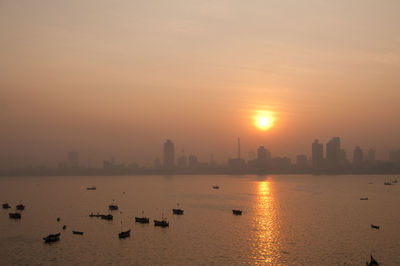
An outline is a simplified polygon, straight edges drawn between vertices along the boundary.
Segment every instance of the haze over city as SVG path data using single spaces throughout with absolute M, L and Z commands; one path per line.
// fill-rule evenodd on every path
M 311 155 L 311 144 L 316 138 L 325 144 L 334 136 L 339 136 L 349 155 L 358 144 L 365 150 L 373 148 L 378 159 L 388 159 L 388 151 L 400 149 L 400 126 L 396 115 L 399 111 L 400 33 L 400 1 L 319 1 L 217 1 L 98 1 L 0 1 L 0 58 L 0 168 L 30 165 L 56 165 L 65 159 L 67 151 L 78 150 L 82 161 L 91 160 L 93 165 L 102 165 L 103 160 L 114 156 L 118 161 L 150 166 L 156 157 L 162 158 L 162 146 L 166 139 L 174 140 L 176 153 L 196 154 L 200 160 L 207 161 L 212 153 L 217 163 L 226 163 L 227 158 L 236 156 L 236 139 L 240 136 L 243 157 L 247 159 L 248 153 L 263 145 L 275 156 L 289 156 L 293 161 L 298 154 Z M 264 131 L 255 125 L 254 118 L 258 111 L 272 112 L 275 119 L 273 126 Z

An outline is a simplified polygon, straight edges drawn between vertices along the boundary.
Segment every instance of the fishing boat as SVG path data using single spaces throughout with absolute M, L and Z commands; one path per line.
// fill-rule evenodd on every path
M 131 229 L 130 231 L 130 229 L 126 231 L 122 231 L 118 234 L 119 238 L 125 238 L 130 236 Z
M 234 215 L 242 215 L 242 211 L 241 210 L 233 209 L 232 212 Z
M 371 228 L 376 229 L 380 229 L 380 226 L 375 225 L 371 224 Z
M 100 215 L 101 219 L 106 220 L 113 220 L 113 215 L 109 214 L 107 215 L 102 215 L 101 216 Z
M 2 206 L 3 209 L 7 209 L 12 207 L 7 203 L 3 203 Z
M 43 239 L 45 242 L 46 243 L 54 242 L 59 241 L 60 237 L 61 232 L 60 234 L 59 232 L 58 234 L 50 234 L 46 237 L 43 238 Z
M 72 231 L 73 234 L 82 235 L 84 234 L 84 232 L 78 231 Z
M 63 225 L 62 229 L 65 230 L 66 229 L 66 225 Z
M 168 222 L 164 219 L 160 220 L 154 220 L 154 226 L 167 227 L 169 227 L 169 222 Z
M 12 219 L 21 219 L 21 214 L 19 213 L 9 213 L 9 218 Z
M 384 185 L 392 185 L 392 183 L 390 182 L 384 182 Z
M 94 186 L 90 187 L 87 187 L 86 190 L 96 190 L 96 187 Z
M 215 185 L 217 186 L 213 186 L 213 189 L 219 189 L 219 186 Z
M 365 263 L 367 264 L 365 265 L 370 266 L 377 266 L 380 264 L 372 257 L 372 253 L 370 256 L 370 261 Z
M 360 200 L 368 200 L 368 197 L 361 197 Z
M 17 210 L 24 210 L 25 209 L 25 205 L 21 204 L 18 204 L 16 207 Z
M 148 224 L 149 222 L 149 218 L 145 217 L 135 217 L 135 222 L 144 224 Z
M 112 204 L 108 206 L 109 210 L 118 210 L 119 209 L 117 205 L 114 205 Z
M 185 210 L 179 209 L 173 209 L 172 208 L 173 214 L 178 215 L 183 215 L 184 211 Z

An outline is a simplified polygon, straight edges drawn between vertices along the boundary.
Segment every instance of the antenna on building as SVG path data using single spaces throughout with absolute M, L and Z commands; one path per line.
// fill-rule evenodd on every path
M 238 136 L 238 159 L 240 159 L 240 139 Z

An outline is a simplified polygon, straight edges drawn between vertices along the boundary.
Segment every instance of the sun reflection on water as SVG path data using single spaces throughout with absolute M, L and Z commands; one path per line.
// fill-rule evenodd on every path
M 271 184 L 267 181 L 257 182 L 257 197 L 255 203 L 255 213 L 253 223 L 253 233 L 250 240 L 253 247 L 251 256 L 251 260 L 254 264 L 263 265 L 267 264 L 272 265 L 281 264 L 282 262 L 280 255 L 279 228 L 279 223 L 277 215 L 277 210 L 274 198 L 274 195 L 271 190 Z

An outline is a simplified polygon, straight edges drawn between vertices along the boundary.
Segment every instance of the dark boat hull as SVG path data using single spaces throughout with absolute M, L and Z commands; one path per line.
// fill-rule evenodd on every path
M 130 234 L 131 230 L 127 230 L 129 231 L 120 232 L 118 235 L 119 238 L 125 238 L 130 237 Z
M 167 227 L 169 227 L 169 223 L 165 221 L 162 221 L 154 220 L 154 226 Z
M 21 219 L 21 214 L 17 213 L 9 213 L 9 218 L 12 219 Z
M 77 231 L 72 231 L 73 234 L 79 235 L 83 235 L 84 233 L 85 232 Z
M 135 217 L 135 222 L 139 223 L 148 224 L 149 222 L 149 218 L 145 217 Z
M 183 215 L 184 211 L 185 210 L 179 209 L 173 209 L 173 214 L 178 215 Z
M 242 211 L 240 210 L 232 210 L 232 213 L 235 215 L 242 215 Z
M 371 224 L 371 228 L 376 229 L 380 229 L 380 226 L 375 225 Z

